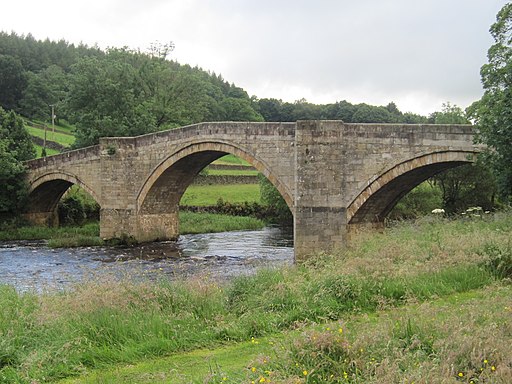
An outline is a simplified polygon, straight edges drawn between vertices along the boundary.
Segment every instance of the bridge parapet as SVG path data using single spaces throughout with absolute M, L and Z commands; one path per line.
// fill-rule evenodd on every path
M 24 162 L 28 170 L 35 170 L 50 166 L 60 166 L 65 163 L 69 162 L 80 161 L 89 161 L 93 158 L 98 157 L 99 159 L 100 149 L 100 145 L 96 145 L 69 151 L 54 155 L 31 160 Z

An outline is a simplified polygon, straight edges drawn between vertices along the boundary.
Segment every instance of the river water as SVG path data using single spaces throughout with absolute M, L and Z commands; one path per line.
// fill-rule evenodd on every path
M 225 280 L 241 275 L 254 273 L 258 268 L 284 265 L 293 263 L 293 232 L 289 229 L 268 227 L 257 231 L 240 231 L 209 234 L 183 235 L 175 242 L 162 242 L 145 244 L 134 247 L 94 247 L 53 249 L 46 247 L 45 242 L 0 242 L 0 284 L 13 285 L 18 291 L 44 291 L 60 289 L 82 280 L 103 277 L 111 278 L 150 279 L 168 279 L 175 280 L 194 276 Z

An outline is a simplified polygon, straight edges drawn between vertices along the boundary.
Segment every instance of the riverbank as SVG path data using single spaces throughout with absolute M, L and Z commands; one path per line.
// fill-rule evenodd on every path
M 99 223 L 95 222 L 78 227 L 60 227 L 56 228 L 33 226 L 14 228 L 7 230 L 0 231 L 0 241 L 35 240 L 48 240 L 48 246 L 53 248 L 66 247 L 97 246 L 106 244 L 99 236 Z M 251 217 L 232 216 L 206 213 L 180 212 L 180 234 L 210 233 L 231 231 L 238 230 L 255 230 L 263 228 L 266 225 L 264 221 Z M 122 241 L 126 242 L 130 239 L 121 239 Z
M 0 360 L 0 382 L 44 382 L 90 373 L 107 377 L 104 382 L 163 382 L 176 372 L 183 382 L 299 382 L 303 383 L 384 382 L 389 379 L 401 382 L 470 382 L 471 377 L 498 383 L 510 382 L 512 362 L 510 296 L 510 279 L 512 275 L 512 214 L 500 213 L 493 216 L 455 221 L 432 218 L 400 224 L 381 233 L 364 233 L 357 236 L 349 248 L 332 255 L 318 255 L 305 264 L 287 268 L 261 271 L 253 276 L 240 277 L 229 283 L 220 284 L 214 275 L 175 283 L 95 281 L 81 284 L 57 294 L 21 294 L 6 286 L 0 289 L 2 349 Z M 269 338 L 259 358 L 240 352 L 239 364 L 245 369 L 232 374 L 223 368 L 224 360 L 197 360 L 202 368 L 191 365 L 183 370 L 139 364 L 136 379 L 113 374 L 150 358 L 169 355 L 185 358 L 184 351 L 225 346 L 260 345 L 262 338 Z M 208 374 L 196 380 L 192 370 L 207 369 Z M 269 342 L 276 343 L 283 340 L 273 352 Z

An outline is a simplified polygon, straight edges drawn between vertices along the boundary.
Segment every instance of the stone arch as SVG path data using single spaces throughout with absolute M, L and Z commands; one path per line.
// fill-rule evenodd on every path
M 421 155 L 392 166 L 370 181 L 368 185 L 362 190 L 357 195 L 347 208 L 347 223 L 353 224 L 381 222 L 403 196 L 422 182 L 442 171 L 475 161 L 478 151 L 441 151 Z
M 245 160 L 265 176 L 277 189 L 285 200 L 289 208 L 293 208 L 293 197 L 286 187 L 272 172 L 269 166 L 261 159 L 247 151 L 233 144 L 219 141 L 202 141 L 187 145 L 169 156 L 153 169 L 141 188 L 137 196 L 137 213 L 142 214 L 148 214 L 167 213 L 176 211 L 180 198 L 195 177 L 202 169 L 213 161 L 227 154 L 232 154 Z
M 97 193 L 92 189 L 77 176 L 73 174 L 61 171 L 56 172 L 50 172 L 37 177 L 33 180 L 29 180 L 29 203 L 27 209 L 27 215 L 30 220 L 38 224 L 51 224 L 57 204 L 66 191 L 73 185 L 77 185 L 83 189 L 93 197 L 97 203 L 101 206 L 101 202 Z

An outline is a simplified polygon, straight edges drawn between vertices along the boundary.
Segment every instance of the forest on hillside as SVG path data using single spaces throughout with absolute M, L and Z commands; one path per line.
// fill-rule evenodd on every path
M 75 45 L 64 41 L 36 40 L 32 35 L 21 36 L 14 33 L 0 32 L 0 106 L 7 110 L 13 110 L 24 117 L 50 122 L 52 105 L 58 119 L 63 119 L 76 126 L 76 148 L 96 144 L 101 136 L 133 136 L 205 121 L 294 121 L 304 119 L 340 119 L 346 122 L 419 123 L 432 122 L 435 116 L 426 117 L 410 113 L 402 113 L 392 101 L 386 106 L 373 106 L 366 104 L 353 104 L 343 101 L 322 105 L 311 104 L 304 99 L 290 102 L 274 99 L 261 99 L 250 97 L 246 91 L 223 79 L 221 75 L 188 65 L 184 65 L 172 60 L 173 44 L 155 44 L 146 52 L 124 48 L 112 48 L 105 50 L 84 45 Z

